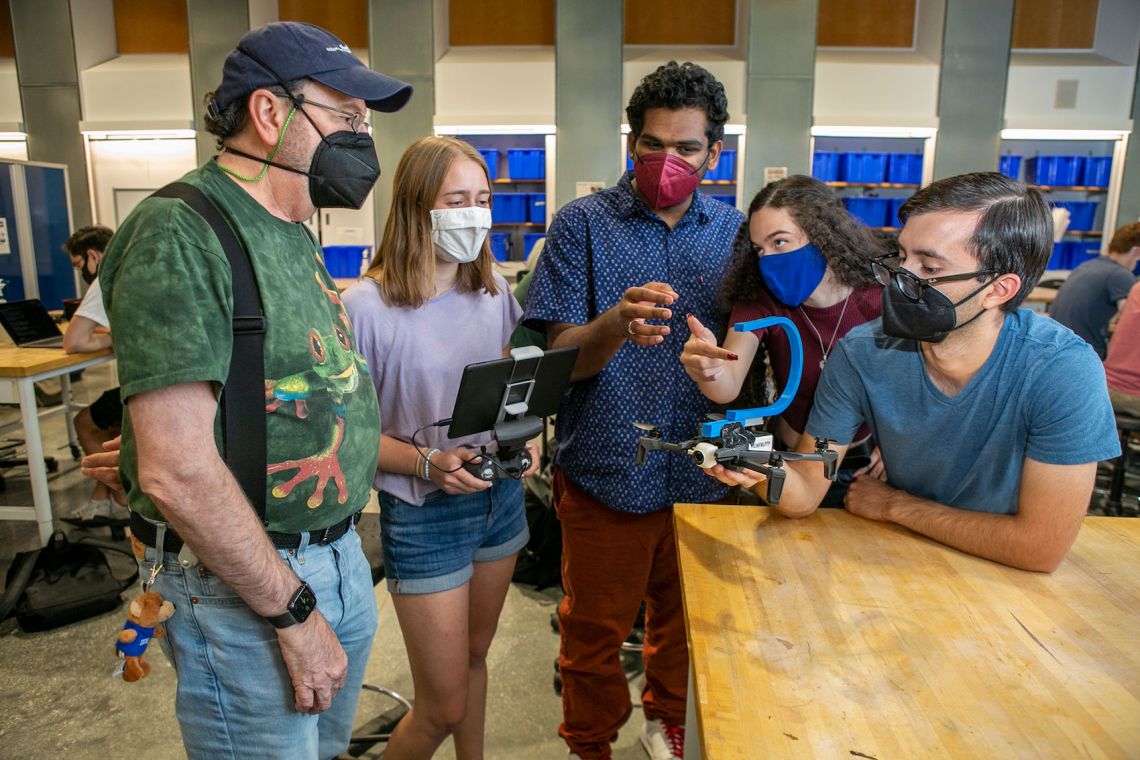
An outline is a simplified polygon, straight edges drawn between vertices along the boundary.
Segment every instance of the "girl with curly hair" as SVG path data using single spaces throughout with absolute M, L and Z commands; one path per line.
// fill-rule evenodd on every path
M 881 289 L 871 274 L 869 259 L 884 255 L 886 248 L 870 230 L 853 219 L 830 188 L 814 178 L 796 175 L 767 185 L 751 201 L 747 220 L 738 233 L 723 292 L 726 309 L 731 311 L 730 324 L 773 316 L 787 317 L 798 327 L 803 341 L 804 365 L 800 388 L 790 407 L 771 423 L 778 442 L 793 448 L 806 425 L 819 377 L 837 342 L 852 328 L 881 316 Z M 681 356 L 682 365 L 708 398 L 721 404 L 735 401 L 763 342 L 779 391 L 787 380 L 791 362 L 790 344 L 783 330 L 767 328 L 749 332 L 729 332 L 722 347 L 717 346 L 714 334 L 693 316 L 687 318 L 691 334 Z M 867 436 L 866 429 L 856 442 Z

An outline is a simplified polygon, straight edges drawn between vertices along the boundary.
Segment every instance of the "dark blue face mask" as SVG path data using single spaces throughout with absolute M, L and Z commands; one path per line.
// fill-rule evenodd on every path
M 759 259 L 759 270 L 766 285 L 774 297 L 782 303 L 793 308 L 802 304 L 821 283 L 828 263 L 815 244 L 809 243 L 801 248 L 784 253 L 762 255 Z

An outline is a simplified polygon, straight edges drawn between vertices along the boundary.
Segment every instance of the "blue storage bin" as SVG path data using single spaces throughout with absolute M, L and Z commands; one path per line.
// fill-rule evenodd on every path
M 1011 179 L 1018 180 L 1020 176 L 1022 157 L 1018 155 L 1007 155 L 999 157 L 999 166 L 998 171 Z
M 493 232 L 489 234 L 489 244 L 494 258 L 500 261 L 505 261 L 509 260 L 510 241 L 511 233 L 499 233 Z
M 546 193 L 527 193 L 528 203 L 527 221 L 534 223 L 545 224 L 546 218 Z
M 812 176 L 817 179 L 824 182 L 834 182 L 839 180 L 839 167 L 841 154 L 837 152 L 816 151 L 813 156 L 812 163 Z
M 887 226 L 887 215 L 889 211 L 890 200 L 885 198 L 843 197 L 843 203 L 850 213 L 869 227 L 882 227 Z
M 633 160 L 631 156 L 627 156 L 626 161 L 626 171 L 633 171 Z
M 922 154 L 914 154 L 897 153 L 889 155 L 888 179 L 889 183 L 906 184 L 920 184 L 922 179 L 923 158 Z
M 529 193 L 498 193 L 493 196 L 492 209 L 492 223 L 521 223 L 527 221 Z
M 1052 255 L 1046 267 L 1047 270 L 1059 270 L 1068 268 L 1070 243 L 1066 242 L 1059 242 L 1054 244 Z
M 498 178 L 499 151 L 496 149 L 477 149 L 482 156 L 487 165 L 489 179 L 493 181 Z
M 1112 156 L 1097 156 L 1085 158 L 1085 163 L 1082 184 L 1089 187 L 1108 187 L 1112 160 Z
M 910 197 L 904 198 L 892 198 L 888 199 L 888 207 L 885 226 L 890 227 L 901 227 L 902 223 L 899 221 L 898 214 L 902 206 Z
M 860 183 L 881 183 L 885 181 L 889 154 L 873 152 L 848 152 L 842 154 L 840 164 L 840 181 Z
M 1026 181 L 1031 184 L 1050 186 L 1076 186 L 1081 182 L 1084 163 L 1084 158 L 1079 156 L 1034 156 L 1026 160 Z
M 509 175 L 512 180 L 527 179 L 545 179 L 545 149 L 508 149 L 507 153 L 509 170 Z
M 371 246 L 323 246 L 323 255 L 325 266 L 330 275 L 335 278 L 356 278 L 360 276 L 370 257 L 371 251 Z
M 523 247 L 524 251 L 523 256 L 524 260 L 529 256 L 534 246 L 537 242 L 545 237 L 545 233 L 524 233 L 523 238 Z
M 1082 264 L 1099 256 L 1101 244 L 1100 241 L 1079 241 L 1068 243 L 1066 269 L 1075 269 Z
M 1069 209 L 1070 215 L 1070 223 L 1068 229 L 1072 231 L 1088 231 L 1093 229 L 1098 202 L 1094 201 L 1054 201 L 1053 206 Z
M 735 206 L 736 202 L 736 196 L 729 194 L 709 194 L 708 197 L 712 199 L 726 204 L 730 206 Z
M 735 177 L 735 165 L 736 151 L 726 149 L 721 151 L 716 168 L 707 172 L 704 177 L 705 180 L 724 181 L 732 181 Z

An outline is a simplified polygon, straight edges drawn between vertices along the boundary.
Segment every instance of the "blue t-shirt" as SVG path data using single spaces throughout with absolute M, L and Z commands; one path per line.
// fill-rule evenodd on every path
M 1024 458 L 1048 464 L 1077 464 L 1107 460 L 1120 453 L 1103 367 L 1089 345 L 1052 320 L 1022 309 L 1007 315 L 995 347 L 979 371 L 955 397 L 947 396 L 929 379 L 917 341 L 884 337 L 880 319 L 859 326 L 842 339 L 823 372 L 807 427 L 808 434 L 848 443 L 860 425 L 866 421 L 879 444 L 890 485 L 922 498 L 971 511 L 1016 514 Z
M 571 384 L 562 402 L 555 427 L 559 444 L 556 461 L 572 482 L 614 510 L 636 513 L 657 511 L 678 502 L 708 502 L 724 497 L 726 489 L 680 454 L 650 452 L 643 467 L 634 465 L 637 435 L 633 422 L 656 423 L 667 441 L 681 441 L 696 436 L 703 415 L 715 408 L 686 374 L 678 359 L 689 333 L 685 314 L 692 313 L 723 338 L 725 318 L 719 307 L 719 286 L 730 258 L 733 241 L 745 218 L 737 209 L 696 192 L 690 207 L 673 230 L 634 193 L 628 173 L 616 186 L 568 203 L 553 220 L 528 293 L 523 323 L 543 331 L 547 323 L 585 324 L 618 303 L 626 289 L 655 281 L 670 284 L 680 297 L 672 306 L 671 332 L 659 346 L 643 347 L 626 342 L 597 376 Z

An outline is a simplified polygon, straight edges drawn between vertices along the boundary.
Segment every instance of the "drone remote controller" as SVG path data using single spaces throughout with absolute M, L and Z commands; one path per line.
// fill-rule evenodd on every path
M 481 451 L 475 459 L 466 462 L 462 465 L 465 470 L 481 480 L 488 481 L 499 479 L 520 479 L 525 471 L 532 465 L 532 461 L 529 450 L 524 447 L 520 449 L 511 451 L 499 450 L 498 455 L 488 453 L 485 447 L 481 447 Z

